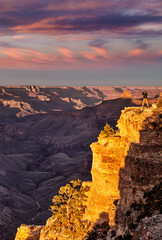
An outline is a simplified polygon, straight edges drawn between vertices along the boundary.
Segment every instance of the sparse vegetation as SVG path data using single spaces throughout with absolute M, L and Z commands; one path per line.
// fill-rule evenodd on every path
M 59 195 L 54 196 L 53 201 L 52 199 L 53 204 L 50 210 L 51 210 L 53 214 L 54 220 L 51 231 L 51 237 L 56 235 L 61 236 L 66 236 L 66 239 L 75 239 L 79 240 L 84 239 L 87 233 L 90 228 L 90 223 L 87 221 L 83 220 L 83 216 L 85 212 L 86 206 L 85 204 L 87 197 L 85 194 L 89 189 L 86 187 L 82 187 L 81 185 L 81 181 L 79 180 L 74 180 L 65 186 L 61 187 L 59 191 Z
M 104 130 L 102 130 L 99 136 L 99 137 L 103 137 L 106 138 L 110 136 L 115 134 L 114 130 L 107 122 L 104 128 Z

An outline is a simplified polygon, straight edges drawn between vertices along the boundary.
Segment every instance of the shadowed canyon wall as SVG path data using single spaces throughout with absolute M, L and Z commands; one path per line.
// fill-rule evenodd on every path
M 91 180 L 91 176 L 90 172 L 92 161 L 90 148 L 90 144 L 96 140 L 100 131 L 108 121 L 113 126 L 115 126 L 122 109 L 126 106 L 134 106 L 134 100 L 129 93 L 129 98 L 125 98 L 127 95 L 126 93 L 124 98 L 106 101 L 94 107 L 87 107 L 81 110 L 69 111 L 56 111 L 38 114 L 33 113 L 25 117 L 21 117 L 17 118 L 15 115 L 19 109 L 14 107 L 4 106 L 0 107 L 0 163 L 1 167 L 0 174 L 0 206 L 1 210 L 0 217 L 0 239 L 7 240 L 14 239 L 18 226 L 23 223 L 25 224 L 44 225 L 48 217 L 52 215 L 48 209 L 51 204 L 52 197 L 57 193 L 59 188 L 73 179 L 80 179 L 86 181 Z M 54 102 L 57 106 L 57 101 L 51 101 L 51 105 L 45 101 L 39 101 L 35 98 L 29 97 L 25 89 L 12 89 L 8 88 L 1 94 L 2 98 L 12 100 L 14 95 L 16 100 L 18 98 L 24 102 L 31 100 L 32 107 L 36 106 L 40 113 L 43 106 L 49 112 Z M 45 91 L 50 90 L 46 88 L 40 91 Z M 46 108 L 46 103 L 49 108 Z M 75 92 L 73 88 L 71 90 Z M 5 114 L 6 118 L 3 118 Z
M 159 202 L 160 203 L 159 199 L 161 194 L 160 191 L 160 184 L 162 180 L 162 117 L 162 111 L 153 111 L 149 113 L 149 109 L 145 112 L 145 117 L 141 123 L 141 127 L 139 133 L 139 142 L 132 141 L 127 156 L 125 160 L 125 167 L 120 169 L 120 179 L 119 183 L 120 199 L 117 209 L 116 215 L 117 235 L 133 235 L 134 232 L 141 219 L 145 217 L 150 217 L 157 214 L 161 213 Z M 123 134 L 127 134 L 130 132 L 132 136 L 136 130 L 127 129 Z M 136 125 L 137 130 L 139 125 Z
M 161 108 L 148 108 L 143 111 L 142 108 L 130 107 L 124 109 L 118 122 L 118 126 L 119 130 L 113 135 L 109 137 L 103 137 L 100 135 L 97 142 L 92 144 L 91 147 L 93 153 L 92 176 L 92 182 L 85 182 L 82 184 L 90 186 L 90 190 L 88 193 L 88 198 L 87 207 L 85 215 L 85 219 L 88 219 L 95 223 L 101 223 L 105 221 L 108 221 L 111 228 L 106 239 L 112 239 L 118 236 L 132 235 L 134 230 L 131 226 L 136 227 L 142 210 L 136 209 L 132 207 L 134 203 L 143 205 L 145 200 L 144 195 L 147 191 L 151 191 L 156 185 L 160 183 L 161 177 L 161 171 L 162 137 L 162 127 L 161 116 L 162 118 Z M 46 233 L 46 238 L 41 238 L 44 236 L 46 227 L 53 224 L 49 218 L 46 226 L 42 228 L 41 232 L 37 233 L 37 238 L 32 239 L 44 239 L 51 240 L 50 236 Z M 24 231 L 24 226 L 21 226 L 18 231 L 16 238 L 16 240 L 29 238 L 21 238 L 21 236 Z M 112 235 L 112 229 L 116 233 Z M 159 212 L 155 211 L 157 215 Z

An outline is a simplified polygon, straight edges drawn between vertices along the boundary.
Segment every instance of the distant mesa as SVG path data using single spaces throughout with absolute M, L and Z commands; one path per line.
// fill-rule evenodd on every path
M 134 99 L 131 92 L 127 90 L 123 92 L 120 97 L 123 98 L 125 98 Z

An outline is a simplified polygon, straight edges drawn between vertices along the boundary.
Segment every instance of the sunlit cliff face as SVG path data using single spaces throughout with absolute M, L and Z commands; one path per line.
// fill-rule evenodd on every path
M 129 226 L 128 227 L 127 209 L 131 215 L 129 220 L 135 218 L 135 222 L 138 216 L 131 206 L 136 201 L 141 203 L 143 200 L 145 191 L 152 189 L 154 185 L 159 184 L 160 178 L 161 177 L 160 173 L 161 157 L 160 159 L 161 134 L 162 125 L 161 124 L 161 118 L 162 108 L 150 108 L 142 110 L 141 108 L 129 107 L 124 109 L 118 122 L 118 126 L 119 130 L 114 134 L 108 137 L 104 137 L 100 134 L 97 142 L 92 144 L 91 147 L 93 153 L 92 176 L 92 182 L 83 182 L 83 186 L 89 185 L 90 190 L 87 194 L 88 198 L 86 212 L 84 218 L 89 220 L 93 223 L 99 223 L 108 222 L 110 226 L 118 225 L 119 235 L 124 235 Z M 39 227 L 29 226 L 27 227 L 23 225 L 19 228 L 16 236 L 16 240 L 27 240 L 27 238 L 23 238 L 23 233 L 28 233 L 27 237 L 31 236 L 35 239 L 43 240 L 45 235 L 47 240 L 51 239 L 47 230 L 48 228 L 52 228 L 52 224 L 53 218 L 49 218 L 45 227 Z M 63 240 L 62 236 L 58 239 Z M 150 179 L 150 173 L 153 175 Z M 146 168 L 142 168 L 144 164 Z M 117 217 L 118 224 L 116 221 Z
M 124 163 L 130 143 L 127 138 L 121 136 L 117 134 L 106 139 L 106 138 L 99 137 L 98 142 L 91 145 L 91 147 L 93 154 L 93 163 L 91 172 L 92 174 L 92 183 L 87 183 L 90 187 L 90 192 L 88 192 L 88 204 L 86 213 L 85 217 L 94 222 L 100 223 L 104 221 L 108 221 L 110 225 L 114 225 L 115 223 L 116 206 L 114 203 L 115 200 L 116 202 L 120 199 L 120 195 L 118 187 L 119 185 L 119 176 L 120 168 L 124 167 Z M 87 185 L 86 181 L 84 184 Z
M 94 222 L 98 222 L 100 223 L 108 220 L 110 226 L 114 226 L 117 206 L 121 198 L 119 190 L 120 170 L 125 167 L 125 161 L 130 150 L 132 143 L 141 144 L 142 131 L 154 131 L 154 125 L 158 126 L 160 125 L 159 112 L 153 112 L 153 108 L 146 109 L 142 112 L 140 108 L 133 108 L 125 108 L 122 113 L 117 125 L 119 129 L 116 134 L 106 138 L 99 135 L 98 142 L 92 144 L 91 147 L 93 154 L 93 161 L 91 173 L 92 173 L 92 182 L 84 182 L 83 185 L 87 185 L 90 187 L 90 191 L 88 193 L 88 204 L 86 212 L 85 217 L 86 218 Z

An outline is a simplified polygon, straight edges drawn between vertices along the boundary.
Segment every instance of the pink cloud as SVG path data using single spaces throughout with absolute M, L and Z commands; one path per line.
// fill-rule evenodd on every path
M 162 55 L 162 50 L 160 50 L 156 53 L 159 55 Z
M 5 47 L 1 49 L 0 50 L 0 67 L 3 68 L 13 68 L 17 69 L 21 68 L 26 69 L 44 69 L 57 68 L 67 64 L 68 63 L 73 61 L 76 65 L 77 63 L 77 59 L 75 59 L 72 52 L 69 49 L 65 48 L 60 48 L 59 51 L 61 54 L 61 56 L 52 53 L 50 54 L 46 54 L 42 52 L 36 50 L 20 48 L 13 48 Z M 74 58 L 75 60 L 75 62 L 74 62 Z
M 63 57 L 69 58 L 73 58 L 74 56 L 73 57 L 73 52 L 67 48 L 60 48 L 58 49 L 60 53 L 61 53 Z
M 105 48 L 101 47 L 95 47 L 90 47 L 90 49 L 79 52 L 74 56 L 73 52 L 70 49 L 63 47 L 58 48 L 58 54 L 52 53 L 48 54 L 37 50 L 21 48 L 14 48 L 8 47 L 0 48 L 0 68 L 13 69 L 35 69 L 39 70 L 46 69 L 81 69 L 83 68 L 88 69 L 89 67 L 100 68 L 111 68 L 116 66 L 131 64 L 151 63 L 152 62 L 156 63 L 161 61 L 162 50 L 155 52 L 148 52 L 141 49 L 134 49 L 127 52 L 123 52 L 121 55 L 113 53 L 109 54 Z
M 128 56 L 131 57 L 139 56 L 145 51 L 142 49 L 132 49 L 134 50 L 130 50 L 128 53 Z
M 92 61 L 97 61 L 97 55 L 93 52 L 87 51 L 83 51 L 79 53 L 85 58 Z
M 61 62 L 60 61 L 57 55 L 51 54 L 52 55 L 45 54 L 36 50 L 27 49 L 19 48 L 2 48 L 4 49 L 0 49 L 1 59 L 1 63 L 3 58 L 6 61 L 4 62 L 13 63 L 10 65 L 15 66 L 15 62 L 16 63 L 18 64 L 17 66 L 18 68 L 22 66 L 24 66 L 26 69 L 25 64 L 26 64 L 32 68 L 33 68 L 32 64 L 35 63 L 40 64 L 44 64 L 45 67 L 47 63 L 48 64 L 55 63 Z M 19 65 L 19 63 L 19 62 L 23 63 Z M 35 68 L 35 65 L 34 66 Z
M 41 59 L 48 60 L 50 59 L 49 56 L 36 50 L 27 49 L 19 48 L 9 48 L 5 47 L 7 48 L 0 49 L 0 53 L 2 53 L 4 55 L 8 56 L 9 58 L 21 60 L 28 59 Z
M 110 59 L 110 55 L 108 53 L 106 49 L 99 47 L 94 46 L 90 48 L 94 51 L 84 51 L 79 53 L 85 58 L 89 60 L 96 61 L 101 61 L 101 58 L 103 58 L 102 60 L 106 59 Z
M 12 39 L 15 40 L 21 40 L 26 39 L 26 37 L 22 35 L 16 35 L 18 36 L 13 36 Z
M 45 29 L 46 29 L 50 30 L 52 27 L 52 30 L 54 26 L 52 22 L 51 24 L 52 19 L 50 18 L 46 18 L 48 19 L 44 19 L 40 21 L 32 23 L 33 24 L 19 25 L 18 25 L 10 29 L 18 33 L 34 32 L 36 30 L 40 32 L 45 31 Z
M 91 47 L 92 49 L 96 51 L 98 55 L 103 57 L 104 58 L 110 58 L 110 57 L 106 49 L 99 47 L 93 47 L 95 46 Z
M 33 56 L 32 52 L 28 50 L 24 49 L 8 48 L 4 48 L 0 50 L 0 54 L 1 53 L 9 57 L 9 58 L 23 60 L 25 56 L 27 58 L 28 58 Z
M 156 1 L 152 0 L 135 1 L 131 0 L 116 1 L 112 0 L 107 1 L 103 0 L 98 1 L 90 0 L 82 0 L 78 1 L 70 0 L 30 0 L 26 1 L 18 0 L 0 0 L 0 8 L 2 13 L 1 20 L 1 34 L 11 35 L 18 33 L 42 33 L 52 35 L 62 34 L 83 33 L 93 33 L 104 31 L 107 33 L 106 38 L 109 36 L 111 39 L 116 33 L 116 37 L 122 37 L 128 35 L 145 35 L 146 33 L 152 36 L 161 34 L 159 25 L 162 21 L 160 10 L 162 13 L 160 0 Z M 21 38 L 17 37 L 13 38 L 17 40 Z

